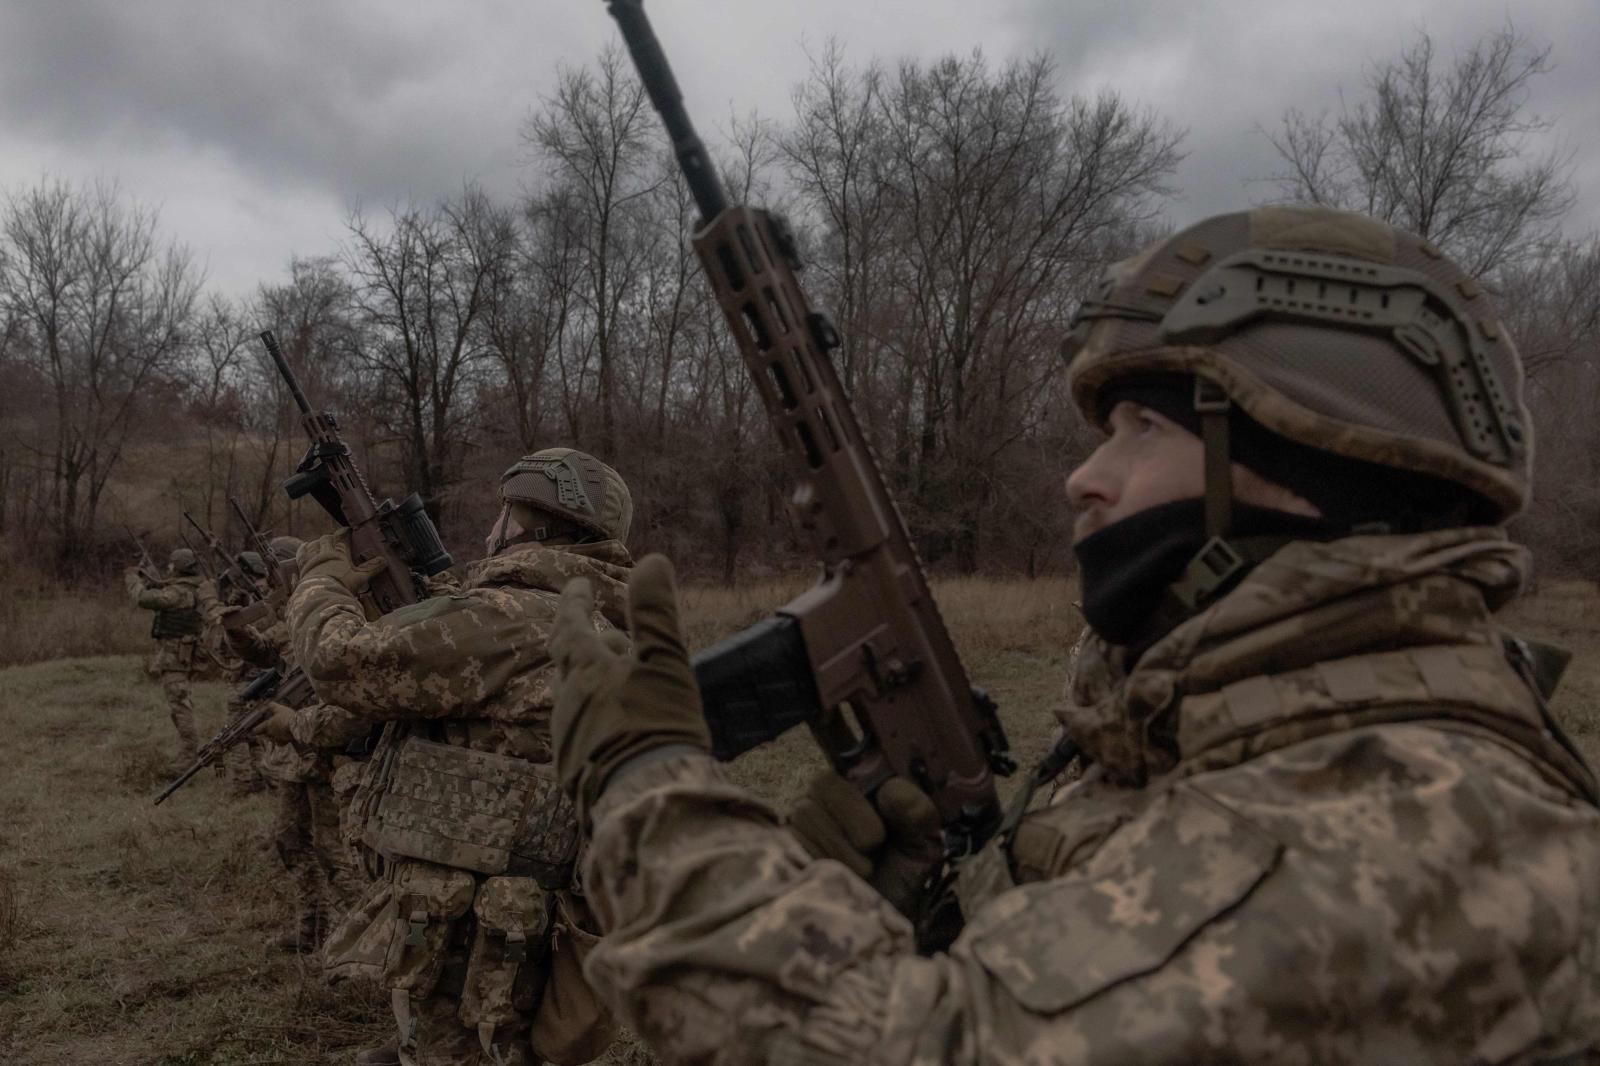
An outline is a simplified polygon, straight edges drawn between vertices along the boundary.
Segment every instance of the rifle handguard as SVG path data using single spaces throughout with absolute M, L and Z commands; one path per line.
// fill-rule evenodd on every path
M 779 613 L 727 638 L 693 657 L 693 666 L 712 743 L 712 756 L 726 762 L 798 725 L 814 720 L 821 711 L 815 681 L 798 620 Z

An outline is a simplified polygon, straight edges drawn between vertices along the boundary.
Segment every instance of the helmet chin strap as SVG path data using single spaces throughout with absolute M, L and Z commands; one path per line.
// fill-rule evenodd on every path
M 1193 405 L 1200 417 L 1204 455 L 1205 544 L 1186 566 L 1183 575 L 1169 590 L 1185 612 L 1192 612 L 1204 603 L 1248 564 L 1245 557 L 1226 539 L 1233 526 L 1233 484 L 1231 466 L 1229 418 L 1232 403 L 1221 386 L 1196 374 Z

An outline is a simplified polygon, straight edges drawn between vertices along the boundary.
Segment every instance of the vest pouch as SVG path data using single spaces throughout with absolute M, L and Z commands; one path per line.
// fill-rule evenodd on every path
M 447 958 L 451 934 L 471 905 L 477 884 L 469 872 L 418 862 L 397 863 L 392 875 L 394 910 L 393 930 L 384 967 L 384 984 L 389 990 L 406 992 L 412 1000 L 424 999 L 436 986 Z
M 600 940 L 597 925 L 582 896 L 572 891 L 557 892 L 550 948 L 549 976 L 530 1030 L 530 1044 L 537 1055 L 556 1066 L 575 1066 L 595 1060 L 615 1039 L 619 1028 L 616 1020 L 584 977 L 582 964 Z
M 510 873 L 535 875 L 543 884 L 564 887 L 570 878 L 577 838 L 575 821 L 551 770 L 520 758 L 427 741 L 414 736 L 406 738 L 396 751 L 365 839 L 384 856 L 414 858 L 491 875 Z
M 383 979 L 395 934 L 397 909 L 391 884 L 385 880 L 370 883 L 360 901 L 349 913 L 342 917 L 329 936 L 324 955 L 324 972 L 330 980 L 355 979 L 378 981 Z
M 497 876 L 484 880 L 472 905 L 476 927 L 467 964 L 458 1016 L 463 1025 L 492 1033 L 494 1028 L 532 1012 L 543 988 L 550 919 L 554 898 L 531 877 Z

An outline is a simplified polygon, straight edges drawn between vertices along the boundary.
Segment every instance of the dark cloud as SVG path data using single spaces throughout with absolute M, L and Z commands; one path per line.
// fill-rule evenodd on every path
M 239 293 L 279 273 L 291 252 L 318 254 L 334 247 L 346 208 L 449 195 L 470 179 L 508 196 L 532 178 L 517 130 L 565 63 L 582 64 L 616 37 L 600 0 L 273 0 L 53 0 L 0 5 L 0 183 L 13 188 L 46 172 L 74 181 L 114 175 L 132 194 L 163 205 L 163 223 L 208 262 L 218 286 Z M 1175 222 L 1226 208 L 1269 191 L 1240 184 L 1274 170 L 1272 152 L 1254 127 L 1274 125 L 1285 107 L 1334 108 L 1340 90 L 1359 92 L 1364 61 L 1395 53 L 1407 34 L 1423 24 L 1451 49 L 1503 24 L 1507 9 L 1477 0 L 1345 0 L 1329 5 L 1237 0 L 1077 0 L 814 0 L 807 4 L 752 4 L 747 0 L 678 0 L 650 5 L 692 107 L 711 131 L 733 111 L 784 115 L 791 84 L 806 73 L 805 49 L 837 36 L 857 60 L 983 50 L 997 59 L 1039 48 L 1055 54 L 1065 89 L 1088 92 L 1110 87 L 1189 128 Z M 1559 134 L 1573 151 L 1584 225 L 1600 227 L 1600 88 L 1591 57 L 1600 54 L 1600 25 L 1591 0 L 1521 0 L 1515 11 L 1517 27 L 1555 45 L 1556 72 L 1540 81 L 1533 106 L 1560 121 Z

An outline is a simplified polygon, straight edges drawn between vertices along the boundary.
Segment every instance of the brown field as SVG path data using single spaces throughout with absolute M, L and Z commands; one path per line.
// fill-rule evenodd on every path
M 157 809 L 148 800 L 163 781 L 173 740 L 162 699 L 134 653 L 31 663 L 0 670 L 0 720 L 7 766 L 0 783 L 0 1062 L 52 1066 L 89 1062 L 165 1066 L 348 1063 L 350 1049 L 385 1037 L 387 1012 L 369 989 L 328 987 L 310 962 L 266 951 L 264 943 L 290 920 L 289 888 L 267 843 L 270 797 L 229 800 L 209 772 Z M 1048 710 L 1058 696 L 1064 652 L 1079 627 L 1067 583 L 967 580 L 940 583 L 939 597 L 974 678 L 996 694 L 1020 759 L 1040 754 L 1053 727 Z M 1600 598 L 1592 584 L 1551 583 L 1514 610 L 1511 622 L 1523 632 L 1563 644 L 1577 652 L 1556 707 L 1590 757 L 1600 755 Z M 108 596 L 103 603 L 51 606 L 48 625 L 8 605 L 0 608 L 0 639 L 88 652 L 97 633 L 114 652 L 142 651 L 140 615 Z M 795 583 L 685 591 L 691 641 L 698 645 L 759 617 L 801 587 Z M 740 777 L 780 802 L 793 794 L 819 762 L 803 735 L 795 735 L 738 763 Z M 219 725 L 224 701 L 223 686 L 203 683 L 195 692 L 203 728 Z M 611 1061 L 640 1061 L 646 1057 L 632 1044 L 615 1049 Z M 14 897 L 16 917 L 7 930 L 7 900 Z

